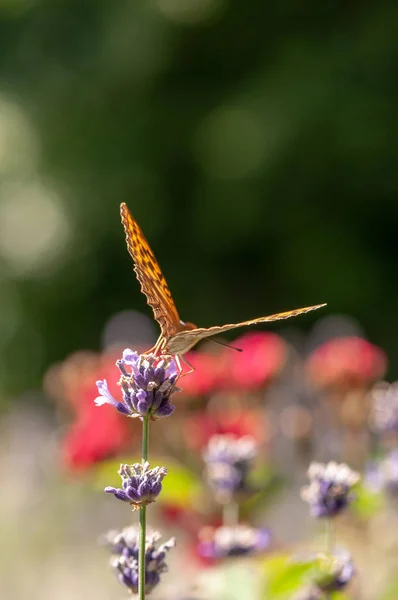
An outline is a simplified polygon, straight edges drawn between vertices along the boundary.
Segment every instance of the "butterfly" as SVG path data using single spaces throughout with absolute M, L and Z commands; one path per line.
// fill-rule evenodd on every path
M 126 236 L 127 248 L 134 262 L 134 269 L 141 287 L 141 291 L 145 294 L 148 304 L 152 307 L 155 319 L 159 324 L 161 332 L 157 342 L 151 352 L 175 355 L 178 359 L 201 340 L 236 328 L 267 322 L 285 319 L 312 311 L 327 305 L 321 304 L 248 320 L 239 323 L 205 328 L 199 328 L 191 322 L 183 322 L 180 318 L 165 278 L 153 253 L 140 227 L 131 214 L 126 204 L 122 203 L 120 209 L 122 222 Z

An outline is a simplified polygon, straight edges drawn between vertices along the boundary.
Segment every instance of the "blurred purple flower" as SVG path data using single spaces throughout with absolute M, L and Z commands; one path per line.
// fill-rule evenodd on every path
M 381 382 L 375 385 L 370 394 L 371 402 L 372 406 L 371 407 L 370 424 L 375 431 L 379 433 L 398 432 L 398 381 L 390 384 L 386 382 Z
M 110 547 L 111 551 L 116 557 L 110 562 L 117 572 L 119 580 L 124 585 L 133 593 L 138 594 L 138 575 L 139 533 L 134 527 L 124 529 L 120 532 L 109 532 L 106 537 L 106 544 Z M 145 575 L 145 592 L 150 593 L 160 580 L 160 575 L 164 572 L 168 570 L 165 558 L 168 551 L 176 545 L 174 537 L 159 546 L 158 543 L 161 538 L 160 534 L 156 532 L 147 536 L 146 541 L 145 564 L 146 564 Z
M 156 467 L 152 469 L 149 468 L 149 463 L 145 462 L 144 464 L 138 463 L 131 465 L 121 464 L 118 472 L 122 479 L 122 488 L 116 488 L 108 486 L 105 488 L 105 492 L 114 494 L 116 498 L 130 504 L 135 509 L 148 504 L 154 502 L 162 489 L 162 481 L 167 474 L 166 467 Z
M 345 464 L 339 464 L 332 462 L 324 464 L 314 462 L 309 466 L 308 475 L 310 479 L 310 485 L 306 487 L 302 488 L 301 495 L 303 500 L 309 503 L 311 515 L 315 517 L 328 517 L 335 516 L 346 508 L 355 498 L 351 491 L 352 486 L 358 482 L 360 477 L 359 474 L 353 471 Z
M 135 527 L 125 527 L 122 531 L 116 530 L 111 530 L 100 537 L 99 542 L 108 548 L 112 554 L 130 556 L 129 547 L 133 548 L 139 535 L 139 530 Z M 138 548 L 137 550 L 137 558 L 138 556 Z
M 398 448 L 388 453 L 382 460 L 369 463 L 366 468 L 365 477 L 365 484 L 374 492 L 381 492 L 383 489 L 390 493 L 394 494 L 398 493 Z
M 343 589 L 351 580 L 355 573 L 355 568 L 350 553 L 344 549 L 338 549 L 331 553 L 312 553 L 298 559 L 298 562 L 312 563 L 313 567 L 309 574 L 309 581 L 291 600 L 317 600 L 329 598 L 329 593 Z
M 365 487 L 373 493 L 380 493 L 382 490 L 384 485 L 383 476 L 380 467 L 380 463 L 375 460 L 368 462 L 365 467 L 363 478 Z
M 392 493 L 398 493 L 398 447 L 389 453 L 384 459 L 381 464 L 383 474 L 384 478 L 384 483 L 387 490 Z
M 213 559 L 219 559 L 234 556 L 250 555 L 265 551 L 269 547 L 271 540 L 270 530 L 263 528 L 256 529 L 245 525 L 238 525 L 233 527 L 224 526 L 217 528 L 213 528 L 207 527 L 202 530 L 198 547 L 199 554 L 204 558 Z
M 250 463 L 257 453 L 257 445 L 254 439 L 250 436 L 246 436 L 238 438 L 233 435 L 226 434 L 224 435 L 215 435 L 210 439 L 207 447 L 203 453 L 203 457 L 206 464 L 205 473 L 208 482 L 210 486 L 215 492 L 217 500 L 221 502 L 229 502 L 235 493 L 249 491 L 247 480 L 250 468 Z
M 315 583 L 322 591 L 327 592 L 337 591 L 343 589 L 351 580 L 355 573 L 355 568 L 350 553 L 344 549 L 340 549 L 330 554 L 320 556 L 321 564 L 321 573 L 316 579 Z
M 171 395 L 178 390 L 175 385 L 178 378 L 178 370 L 174 358 L 170 356 L 157 357 L 152 354 L 139 354 L 127 348 L 123 353 L 123 358 L 116 363 L 121 373 L 120 383 L 123 395 L 123 401 L 116 400 L 109 391 L 106 380 L 96 381 L 99 395 L 94 401 L 97 406 L 108 404 L 112 405 L 121 413 L 131 417 L 144 417 L 149 415 L 151 419 L 158 419 L 171 415 L 175 408 L 170 402 Z

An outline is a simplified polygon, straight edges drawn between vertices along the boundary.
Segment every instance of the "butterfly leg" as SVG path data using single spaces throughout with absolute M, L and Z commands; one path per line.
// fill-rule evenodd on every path
M 176 360 L 178 367 L 180 371 L 180 376 L 181 378 L 185 376 L 190 374 L 195 371 L 195 369 L 183 355 L 176 355 Z M 182 370 L 181 360 L 187 365 L 192 369 L 188 372 L 182 373 L 183 369 Z
M 160 335 L 155 345 L 148 351 L 147 350 L 147 354 L 153 354 L 157 355 L 159 351 L 160 349 L 160 352 L 163 348 L 165 344 L 165 342 L 164 338 Z

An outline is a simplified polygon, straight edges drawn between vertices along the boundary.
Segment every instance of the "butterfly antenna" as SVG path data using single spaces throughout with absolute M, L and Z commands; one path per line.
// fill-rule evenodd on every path
M 242 349 L 231 345 L 212 338 L 207 338 L 212 342 L 221 345 L 228 348 L 232 349 L 236 351 L 240 352 L 244 351 Z

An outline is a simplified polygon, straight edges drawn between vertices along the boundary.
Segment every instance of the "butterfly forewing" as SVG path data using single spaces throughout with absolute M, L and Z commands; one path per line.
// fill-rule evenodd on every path
M 327 305 L 321 304 L 288 311 L 258 318 L 234 324 L 228 324 L 221 326 L 215 326 L 208 328 L 198 328 L 187 331 L 182 331 L 172 336 L 167 345 L 168 351 L 172 354 L 182 354 L 188 350 L 199 341 L 202 339 L 241 327 L 253 325 L 264 322 L 270 322 L 285 319 L 312 311 Z
M 148 304 L 152 307 L 156 321 L 159 323 L 162 336 L 167 340 L 181 328 L 180 319 L 169 289 L 156 259 L 140 227 L 131 214 L 126 204 L 122 203 L 120 209 L 122 223 L 125 231 L 128 250 L 134 261 L 134 268 L 141 286 L 141 291 L 145 294 Z

